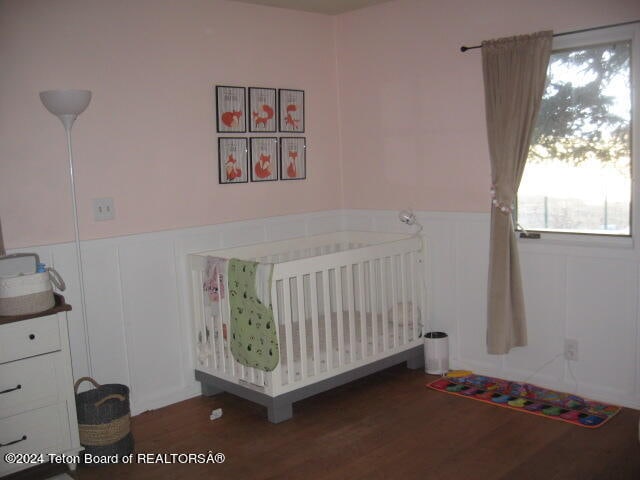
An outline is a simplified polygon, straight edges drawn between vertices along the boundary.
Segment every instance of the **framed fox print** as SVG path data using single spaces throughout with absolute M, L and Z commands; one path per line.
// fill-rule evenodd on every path
M 219 184 L 242 183 L 248 183 L 248 156 L 247 139 L 238 137 L 218 137 Z
M 305 126 L 305 112 L 304 91 L 300 90 L 279 89 L 279 110 L 280 132 L 284 132 L 299 133 L 304 132 Z
M 272 181 L 278 180 L 278 141 L 276 137 L 253 137 L 250 139 L 251 143 L 251 178 L 252 182 Z
M 303 137 L 280 137 L 280 176 L 281 180 L 300 180 L 306 178 L 306 139 Z
M 266 88 L 249 87 L 249 132 L 276 132 L 277 126 L 276 89 Z
M 216 116 L 217 132 L 222 133 L 239 133 L 246 132 L 246 90 L 244 87 L 222 86 L 216 86 Z

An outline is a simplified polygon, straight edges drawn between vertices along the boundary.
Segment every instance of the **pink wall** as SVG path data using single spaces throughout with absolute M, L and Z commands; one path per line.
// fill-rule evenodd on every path
M 73 128 L 81 236 L 88 239 L 336 208 L 398 209 L 410 206 L 424 211 L 487 211 L 489 175 L 479 50 L 461 54 L 458 46 L 477 44 L 480 40 L 550 28 L 563 31 L 640 18 L 640 3 L 636 0 L 446 0 L 398 0 L 334 17 L 218 0 L 26 0 L 0 3 L 0 210 L 7 249 L 72 240 L 72 225 L 65 140 L 62 125 L 39 104 L 38 91 L 53 88 L 89 88 L 95 97 Z M 214 84 L 298 88 L 306 90 L 308 175 L 307 181 L 218 186 L 213 89 Z M 93 221 L 92 198 L 114 197 L 117 220 L 105 222 Z
M 420 210 L 482 212 L 488 210 L 490 177 L 485 125 L 481 57 L 480 50 L 459 53 L 460 45 L 477 45 L 481 40 L 550 29 L 558 32 L 640 19 L 640 0 L 483 0 L 397 0 L 343 15 L 338 18 L 337 33 L 344 195 L 344 208 L 383 209 L 400 209 L 409 206 Z
M 286 214 L 340 208 L 340 190 L 334 34 L 332 17 L 216 0 L 29 0 L 0 2 L 0 212 L 7 249 L 72 240 L 73 235 L 65 137 L 62 125 L 40 103 L 38 91 L 59 88 L 87 88 L 95 95 L 87 111 L 79 117 L 73 129 L 81 238 L 88 239 Z M 237 185 L 218 185 L 217 158 L 213 88 L 214 84 L 295 88 L 306 90 L 306 133 L 308 149 L 308 180 Z M 104 222 L 93 221 L 92 198 L 114 197 L 116 220 Z

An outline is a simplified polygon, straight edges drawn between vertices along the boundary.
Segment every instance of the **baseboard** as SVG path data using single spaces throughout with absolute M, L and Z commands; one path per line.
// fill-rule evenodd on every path
M 202 393 L 201 392 L 199 383 L 195 382 L 190 386 L 169 392 L 165 392 L 159 395 L 138 399 L 132 407 L 131 415 L 137 415 L 147 411 L 154 410 L 198 396 Z

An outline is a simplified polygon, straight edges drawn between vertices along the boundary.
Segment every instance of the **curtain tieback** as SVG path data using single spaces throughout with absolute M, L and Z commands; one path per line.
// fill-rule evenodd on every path
M 496 185 L 492 185 L 490 190 L 492 201 L 492 205 L 503 213 L 506 214 L 511 214 L 513 211 L 513 206 L 499 201 L 497 197 Z

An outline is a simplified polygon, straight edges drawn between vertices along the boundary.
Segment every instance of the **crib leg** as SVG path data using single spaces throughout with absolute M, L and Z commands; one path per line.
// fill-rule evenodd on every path
M 293 417 L 292 407 L 292 403 L 287 401 L 281 400 L 274 398 L 269 406 L 267 407 L 268 411 L 268 418 L 269 422 L 274 423 L 280 423 L 284 421 L 288 420 Z
M 406 363 L 408 368 L 413 370 L 420 369 L 424 367 L 424 357 L 421 353 L 421 355 L 414 356 L 409 358 Z
M 201 387 L 202 395 L 205 396 L 212 396 L 223 392 L 223 390 L 209 384 L 202 382 L 201 383 Z

